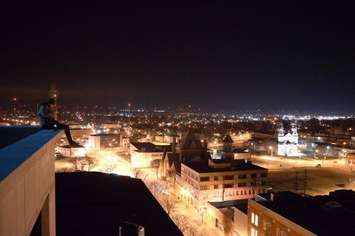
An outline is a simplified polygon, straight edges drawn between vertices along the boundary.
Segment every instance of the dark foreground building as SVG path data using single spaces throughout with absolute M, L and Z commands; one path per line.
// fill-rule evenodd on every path
M 165 212 L 141 180 L 117 175 L 92 172 L 78 172 L 74 173 L 56 173 L 56 202 L 57 224 L 57 236 L 118 236 L 120 226 L 127 222 L 131 222 L 143 226 L 145 231 L 145 235 L 163 236 L 167 235 L 176 236 L 182 235 L 177 227 Z M 137 234 L 123 234 L 122 236 L 132 236 Z
M 322 236 L 345 235 L 355 235 L 355 226 L 354 222 L 355 214 L 355 192 L 351 190 L 338 190 L 327 195 L 321 196 L 305 196 L 288 191 L 275 193 L 271 193 L 256 195 L 255 200 L 249 200 L 248 205 L 248 230 L 251 236 L 264 235 L 280 235 L 285 236 L 289 235 L 304 236 L 313 236 L 318 235 Z

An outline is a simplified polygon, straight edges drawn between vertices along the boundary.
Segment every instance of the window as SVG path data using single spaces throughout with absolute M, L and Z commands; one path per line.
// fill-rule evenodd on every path
M 208 181 L 211 179 L 207 176 L 205 177 L 200 177 L 200 181 L 203 182 Z
M 263 229 L 265 233 L 265 235 L 270 235 L 271 227 L 271 223 L 270 222 L 266 222 L 264 219 Z
M 227 175 L 229 176 L 223 176 L 223 180 L 232 180 L 235 178 L 231 175 Z
M 200 190 L 208 190 L 209 188 L 209 186 L 205 185 L 201 186 L 200 185 Z
M 256 186 L 256 182 L 251 182 L 251 186 Z
M 279 228 L 277 228 L 276 232 L 276 236 L 287 236 L 287 233 Z
M 252 227 L 251 230 L 251 236 L 258 236 L 258 232 L 257 229 L 256 229 Z
M 233 188 L 233 184 L 224 184 L 224 188 Z
M 251 174 L 251 178 L 257 178 L 257 174 L 256 173 L 252 173 L 254 174 Z
M 262 181 L 261 183 L 263 186 L 266 185 L 266 181 Z
M 246 187 L 246 183 L 238 183 L 238 187 Z
M 252 211 L 251 218 L 251 222 L 254 226 L 258 226 L 258 215 L 253 212 Z
M 214 185 L 214 189 L 218 189 L 218 185 Z
M 242 174 L 237 177 L 240 179 L 245 179 L 246 178 L 246 174 Z
M 263 173 L 262 172 L 261 177 L 267 177 L 267 173 Z
M 218 179 L 218 176 L 214 176 L 214 180 L 217 181 L 218 181 L 219 177 Z

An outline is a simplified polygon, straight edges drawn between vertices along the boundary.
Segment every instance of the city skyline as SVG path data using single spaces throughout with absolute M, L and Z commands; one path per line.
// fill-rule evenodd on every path
M 36 4 L 25 3 L 8 5 L 4 20 L 6 24 L 3 30 L 2 56 L 6 63 L 2 64 L 0 95 L 3 107 L 13 96 L 33 104 L 45 99 L 51 86 L 55 84 L 60 91 L 62 104 L 98 104 L 104 106 L 123 106 L 129 102 L 144 107 L 184 107 L 191 105 L 205 111 L 211 111 L 235 113 L 248 111 L 329 113 L 334 112 L 349 114 L 354 112 L 355 95 L 353 91 L 355 71 L 353 67 L 354 33 L 351 28 L 354 17 L 351 0 L 334 3 L 312 3 L 293 5 L 289 3 L 277 4 L 265 3 L 252 6 L 246 3 L 234 3 L 226 2 L 195 4 L 184 6 L 117 3 L 105 4 L 76 3 L 55 5 L 43 2 Z

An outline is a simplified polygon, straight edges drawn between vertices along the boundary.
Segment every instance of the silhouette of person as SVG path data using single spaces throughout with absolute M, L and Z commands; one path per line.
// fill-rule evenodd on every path
M 40 103 L 39 106 L 38 113 L 40 121 L 40 125 L 42 129 L 64 129 L 69 145 L 75 147 L 79 147 L 82 145 L 80 145 L 72 139 L 69 126 L 65 124 L 60 123 L 54 118 L 55 116 L 55 112 L 54 110 L 55 100 L 52 98 L 48 100 L 48 101 Z

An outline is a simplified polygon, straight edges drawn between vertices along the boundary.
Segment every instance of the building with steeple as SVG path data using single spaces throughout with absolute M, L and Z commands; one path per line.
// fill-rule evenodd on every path
M 290 131 L 286 132 L 285 133 L 284 127 L 282 122 L 281 121 L 279 128 L 277 129 L 278 137 L 278 143 L 284 144 L 289 143 L 294 144 L 298 144 L 299 137 L 298 134 L 297 130 L 297 126 L 296 122 L 292 122 Z
M 297 125 L 295 121 L 293 121 L 292 123 L 291 121 L 291 126 L 290 130 L 286 132 L 284 128 L 283 123 L 281 122 L 278 129 L 277 128 L 278 142 L 278 155 L 285 156 L 297 156 L 301 155 L 298 149 L 299 137 L 297 129 Z

